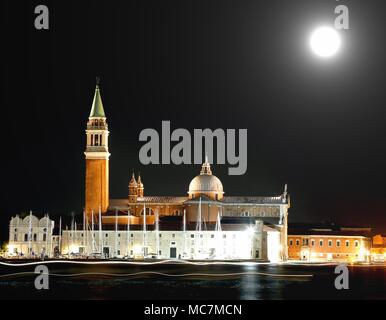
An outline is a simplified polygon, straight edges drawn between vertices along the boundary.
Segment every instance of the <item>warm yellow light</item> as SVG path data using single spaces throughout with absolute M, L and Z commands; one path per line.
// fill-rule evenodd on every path
M 12 254 L 14 251 L 15 246 L 13 245 L 7 245 L 7 249 L 8 253 Z

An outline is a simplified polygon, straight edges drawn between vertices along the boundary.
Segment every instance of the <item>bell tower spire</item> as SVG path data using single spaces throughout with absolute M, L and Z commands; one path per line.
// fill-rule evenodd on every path
M 100 80 L 97 76 L 93 101 L 90 114 L 88 119 L 86 131 L 86 149 L 84 153 L 86 160 L 86 174 L 85 197 L 85 210 L 88 215 L 93 211 L 95 212 L 102 211 L 102 213 L 106 212 L 109 204 L 109 158 L 110 154 L 108 148 L 108 140 L 109 132 L 101 96 L 99 84 Z

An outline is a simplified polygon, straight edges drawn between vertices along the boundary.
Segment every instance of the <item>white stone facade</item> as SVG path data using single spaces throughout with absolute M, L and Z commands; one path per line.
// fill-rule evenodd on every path
M 286 259 L 282 253 L 281 230 L 276 227 L 269 227 L 259 220 L 253 225 L 242 224 L 224 226 L 217 231 L 197 230 L 146 230 L 109 230 L 63 230 L 60 234 L 53 234 L 55 222 L 46 216 L 40 219 L 33 215 L 28 215 L 23 219 L 18 216 L 12 218 L 10 222 L 8 253 L 12 257 L 39 258 L 43 256 L 51 258 L 62 256 L 73 258 L 91 256 L 103 258 L 126 258 L 139 259 L 146 258 L 169 259 L 210 260 L 244 260 L 255 259 L 265 261 L 278 262 Z
M 269 260 L 273 262 L 282 261 L 280 239 L 280 231 L 271 228 L 267 229 L 260 220 L 253 226 L 243 226 L 242 229 L 222 231 L 175 231 L 171 230 L 151 231 L 136 230 L 132 231 L 122 230 L 116 231 L 112 230 L 76 231 L 64 230 L 62 238 L 62 253 L 67 256 L 86 255 L 99 255 L 112 258 L 116 257 L 143 258 L 174 259 L 172 258 L 182 259 L 203 260 L 207 259 L 216 260 L 227 260 L 250 259 Z
M 32 257 L 37 257 L 42 255 L 52 257 L 55 255 L 55 251 L 59 252 L 59 236 L 52 235 L 56 223 L 47 216 L 40 219 L 31 214 L 22 219 L 18 216 L 12 218 L 9 227 L 9 237 L 8 252 L 9 256 Z

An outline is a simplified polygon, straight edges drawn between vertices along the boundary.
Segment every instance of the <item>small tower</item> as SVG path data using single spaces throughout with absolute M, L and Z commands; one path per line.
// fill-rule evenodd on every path
M 106 213 L 109 203 L 109 160 L 110 154 L 108 150 L 108 139 L 109 133 L 99 87 L 99 80 L 97 77 L 97 81 L 92 106 L 87 125 L 86 133 L 87 139 L 85 154 L 86 162 L 85 204 L 85 208 L 86 214 L 90 215 L 92 211 Z
M 138 183 L 137 181 L 138 187 L 138 197 L 143 197 L 144 195 L 144 186 L 141 180 L 141 177 L 139 172 L 138 177 Z
M 202 165 L 201 172 L 200 170 L 200 175 L 212 175 L 212 173 L 209 161 L 208 162 L 208 157 L 206 154 L 205 159 L 205 161 Z
M 134 171 L 132 174 L 132 177 L 129 183 L 129 202 L 137 202 L 138 194 L 138 186 L 137 182 L 135 178 Z

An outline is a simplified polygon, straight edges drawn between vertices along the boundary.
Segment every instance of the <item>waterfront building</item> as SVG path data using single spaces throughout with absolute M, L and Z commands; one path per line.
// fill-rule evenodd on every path
M 386 235 L 379 234 L 372 237 L 372 244 L 371 253 L 372 261 L 377 262 L 382 262 L 386 261 Z
M 46 215 L 40 219 L 34 215 L 29 214 L 22 218 L 18 215 L 12 218 L 9 225 L 9 231 L 8 254 L 14 257 L 38 257 L 45 256 L 52 257 L 60 252 L 59 247 L 59 236 L 54 234 L 55 222 Z
M 191 228 L 206 232 L 205 228 L 219 224 L 225 224 L 233 219 L 237 219 L 237 226 L 235 232 L 247 232 L 250 226 L 265 226 L 273 232 L 278 234 L 280 242 L 276 247 L 281 260 L 287 260 L 287 225 L 290 202 L 286 186 L 281 194 L 269 197 L 249 196 L 226 196 L 221 180 L 212 173 L 212 169 L 207 157 L 203 163 L 199 174 L 190 181 L 188 189 L 182 190 L 183 195 L 171 196 L 145 195 L 145 187 L 141 175 L 128 177 L 128 193 L 125 199 L 109 199 L 109 159 L 110 155 L 108 141 L 109 131 L 99 85 L 97 84 L 86 130 L 86 148 L 85 152 L 86 168 L 85 191 L 85 230 L 91 230 L 91 226 L 101 221 L 102 229 L 120 228 L 125 229 L 129 224 L 134 233 L 136 228 L 140 228 L 144 225 L 150 233 L 158 222 L 163 228 L 170 229 L 166 222 L 168 217 L 180 217 L 172 224 L 176 235 L 183 229 L 183 220 L 187 229 Z M 111 246 L 105 249 L 111 256 Z M 190 256 L 181 253 L 181 247 L 178 256 Z M 258 243 L 264 243 L 261 235 Z M 257 252 L 248 256 L 253 259 Z M 259 258 L 264 250 L 259 249 Z M 263 235 L 260 229 L 257 234 Z M 143 253 L 147 250 L 143 245 Z M 205 251 L 210 251 L 208 246 Z
M 224 223 L 219 231 L 214 225 L 208 225 L 206 229 L 200 231 L 193 228 L 188 228 L 184 231 L 177 228 L 169 228 L 176 223 L 168 221 L 160 224 L 166 226 L 166 230 L 155 230 L 154 228 L 144 231 L 133 226 L 134 230 L 127 231 L 122 229 L 114 230 L 109 229 L 89 231 L 72 231 L 67 230 L 63 232 L 63 242 L 62 251 L 64 255 L 77 256 L 100 256 L 104 258 L 127 258 L 136 259 L 140 258 L 175 259 L 204 260 L 208 259 L 213 260 L 255 260 L 277 262 L 282 260 L 280 253 L 280 231 L 265 225 L 260 221 L 250 225 L 243 223 Z
M 321 262 L 349 262 L 368 261 L 370 258 L 371 242 L 371 228 L 349 227 L 343 227 L 332 225 L 319 225 L 291 224 L 289 228 L 288 241 L 288 252 L 290 260 L 295 260 Z
M 85 201 L 83 217 L 78 216 L 76 229 L 73 225 L 55 236 L 51 233 L 55 224 L 51 219 L 45 230 L 46 217 L 41 220 L 31 215 L 24 221 L 17 217 L 12 219 L 10 227 L 10 247 L 17 251 L 30 254 L 44 252 L 50 256 L 54 256 L 55 248 L 63 255 L 76 256 L 126 257 L 131 258 L 142 257 L 194 259 L 255 259 L 274 262 L 287 260 L 287 228 L 290 199 L 286 184 L 283 191 L 273 196 L 227 196 L 220 179 L 214 175 L 208 157 L 204 160 L 199 173 L 185 186 L 181 186 L 181 195 L 171 196 L 146 195 L 144 182 L 141 175 L 128 177 L 128 190 L 127 197 L 122 199 L 109 199 L 109 131 L 99 86 L 97 83 L 86 128 L 85 171 Z M 24 225 L 23 230 L 14 226 L 19 223 Z M 28 228 L 31 219 L 33 226 Z

